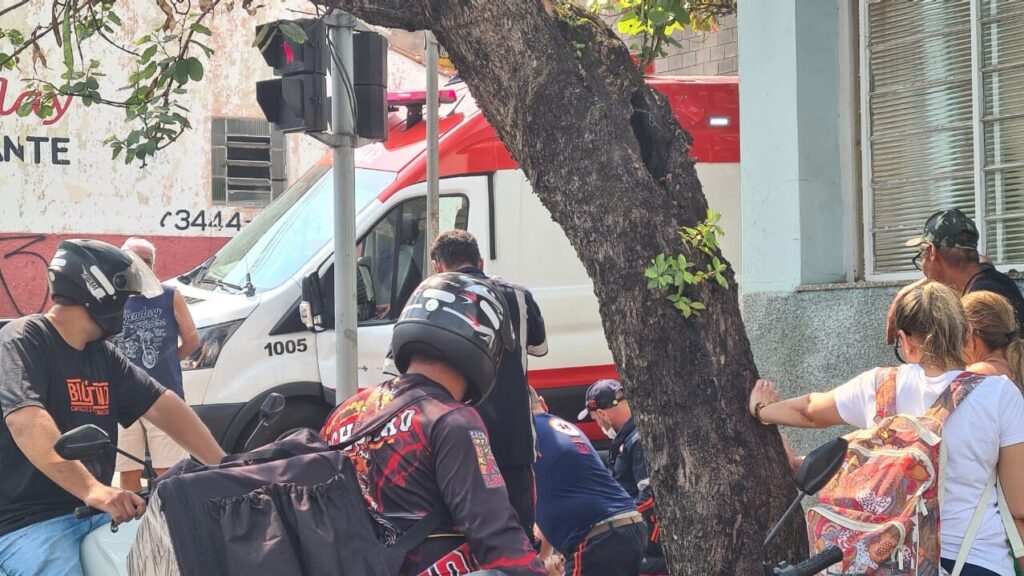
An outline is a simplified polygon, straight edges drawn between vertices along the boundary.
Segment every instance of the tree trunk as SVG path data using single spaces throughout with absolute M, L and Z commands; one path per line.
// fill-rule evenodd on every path
M 647 289 L 643 270 L 657 253 L 678 253 L 681 249 L 677 230 L 703 220 L 708 206 L 689 155 L 690 136 L 680 128 L 665 99 L 645 84 L 622 41 L 599 19 L 567 2 L 548 12 L 540 0 L 339 0 L 337 5 L 372 23 L 391 27 L 432 30 L 445 47 L 496 132 L 520 164 L 538 196 L 563 229 L 593 281 L 607 340 L 627 391 L 644 446 L 672 574 L 758 575 L 761 541 L 795 492 L 778 433 L 757 423 L 746 411 L 748 395 L 757 373 L 740 313 L 736 286 L 730 269 L 728 291 L 713 282 L 701 284 L 689 295 L 708 305 L 701 316 L 685 320 L 667 301 Z M 802 520 L 796 519 L 783 532 L 773 553 L 777 559 L 799 560 L 808 553 Z M 705 262 L 696 252 L 687 259 Z

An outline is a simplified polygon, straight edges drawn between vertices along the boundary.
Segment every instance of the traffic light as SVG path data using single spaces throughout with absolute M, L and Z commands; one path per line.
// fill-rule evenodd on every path
M 328 115 L 325 78 L 328 54 L 325 25 L 321 19 L 304 19 L 300 20 L 282 20 L 259 25 L 256 29 L 257 39 L 263 58 L 279 78 L 257 82 L 256 91 L 257 101 L 269 122 L 273 123 L 281 132 L 324 132 L 327 128 Z
M 361 31 L 353 36 L 353 81 L 358 113 L 356 120 L 356 131 L 359 136 L 368 140 L 383 141 L 387 139 L 388 127 L 387 63 L 388 41 L 384 36 L 371 31 Z

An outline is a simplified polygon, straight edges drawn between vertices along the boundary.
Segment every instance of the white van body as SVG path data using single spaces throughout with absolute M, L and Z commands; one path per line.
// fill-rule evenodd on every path
M 203 338 L 203 347 L 183 364 L 185 395 L 227 450 L 239 450 L 255 424 L 257 409 L 270 391 L 288 396 L 288 409 L 272 428 L 258 434 L 254 444 L 300 426 L 319 427 L 335 401 L 334 329 L 309 332 L 300 321 L 298 309 L 304 277 L 316 272 L 325 286 L 324 305 L 333 309 L 331 169 L 329 156 L 304 176 L 203 265 L 180 278 L 180 287 Z M 477 238 L 487 274 L 505 277 L 532 290 L 545 320 L 550 354 L 529 361 L 529 382 L 543 393 L 553 412 L 572 419 L 582 406 L 585 387 L 600 377 L 616 377 L 590 280 L 560 227 L 556 225 L 464 87 L 458 87 L 456 103 L 442 106 L 440 126 L 440 230 L 462 226 Z M 371 270 L 377 306 L 366 308 L 358 326 L 359 387 L 371 387 L 386 379 L 383 369 L 393 322 L 409 293 L 430 266 L 425 256 L 425 127 L 393 114 L 389 141 L 357 150 L 357 253 Z M 734 78 L 688 78 L 652 77 L 648 81 L 667 96 L 684 127 L 694 135 L 698 172 L 712 208 L 723 213 L 725 256 L 739 269 L 738 79 Z M 602 437 L 595 424 L 583 423 L 588 435 Z M 333 310 L 323 314 L 332 321 Z

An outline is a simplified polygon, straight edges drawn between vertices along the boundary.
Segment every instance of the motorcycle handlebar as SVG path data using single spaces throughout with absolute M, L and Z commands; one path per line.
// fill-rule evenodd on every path
M 780 572 L 778 576 L 812 576 L 833 565 L 843 560 L 843 554 L 841 549 L 833 545 L 812 557 L 797 565 L 788 567 Z
M 104 511 L 86 505 L 82 505 L 75 508 L 73 513 L 76 519 L 83 519 L 105 513 Z M 137 494 L 148 503 L 149 499 L 149 491 L 147 487 Z

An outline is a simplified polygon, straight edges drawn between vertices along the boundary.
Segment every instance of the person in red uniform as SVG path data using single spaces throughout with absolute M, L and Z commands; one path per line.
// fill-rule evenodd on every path
M 446 508 L 451 519 L 407 555 L 399 576 L 460 576 L 476 570 L 498 570 L 510 576 L 544 576 L 544 568 L 519 525 L 489 443 L 484 422 L 471 406 L 483 400 L 494 385 L 499 359 L 513 338 L 503 297 L 488 281 L 461 273 L 443 273 L 426 279 L 410 298 L 394 328 L 391 347 L 400 376 L 350 397 L 329 416 L 321 436 L 332 445 L 346 441 L 361 424 L 375 415 L 416 398 L 415 402 L 401 409 L 380 433 L 359 441 L 345 450 L 356 466 L 359 481 L 381 543 L 391 545 L 429 512 Z

